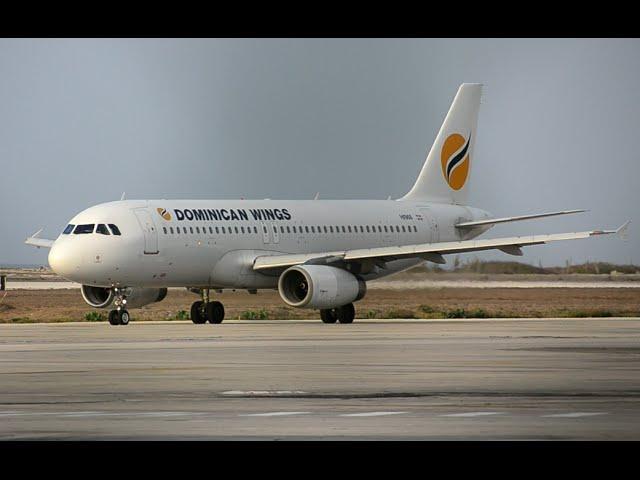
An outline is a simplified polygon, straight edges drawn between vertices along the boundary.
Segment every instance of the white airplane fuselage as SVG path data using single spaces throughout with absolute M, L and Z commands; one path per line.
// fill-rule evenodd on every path
M 478 236 L 490 227 L 479 227 L 464 231 L 454 227 L 458 223 L 491 218 L 488 212 L 467 206 L 387 200 L 125 200 L 96 205 L 81 212 L 68 222 L 73 225 L 116 225 L 122 235 L 93 233 L 83 234 L 62 234 L 55 240 L 49 255 L 49 262 L 53 270 L 65 278 L 86 285 L 109 287 L 115 286 L 138 287 L 194 287 L 250 289 L 277 288 L 278 274 L 254 271 L 251 264 L 256 256 L 289 253 L 307 253 L 366 248 L 387 247 L 464 240 Z M 372 280 L 404 270 L 424 261 L 420 257 L 387 262 L 383 267 L 372 264 L 358 273 L 365 280 Z

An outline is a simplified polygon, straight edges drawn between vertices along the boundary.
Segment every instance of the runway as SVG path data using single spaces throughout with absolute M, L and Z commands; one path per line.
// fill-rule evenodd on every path
M 146 322 L 120 327 L 91 323 L 0 325 L 0 439 L 455 439 L 478 440 L 511 439 L 574 439 L 607 440 L 640 439 L 640 318 L 603 318 L 593 319 L 356 320 L 352 325 L 326 325 L 315 320 L 293 321 L 227 321 L 220 325 L 195 325 L 185 322 Z

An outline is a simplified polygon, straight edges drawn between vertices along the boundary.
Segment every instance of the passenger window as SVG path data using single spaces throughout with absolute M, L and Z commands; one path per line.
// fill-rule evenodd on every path
M 274 224 L 272 227 L 275 234 L 276 233 L 277 235 L 277 228 Z
M 315 233 L 315 229 L 314 226 L 311 226 L 311 233 Z
M 280 226 L 280 229 L 281 233 L 284 233 L 284 227 L 282 226 Z
M 104 235 L 110 235 L 110 234 L 105 224 L 98 224 L 96 228 L 96 233 L 98 233 Z
M 415 233 L 416 232 L 417 234 L 417 226 L 414 225 L 413 228 Z
M 74 234 L 88 234 L 93 233 L 95 224 L 85 224 L 83 225 L 77 225 L 74 231 Z
M 219 227 L 216 226 L 215 229 L 215 233 L 218 234 L 219 234 Z
M 333 226 L 329 226 L 330 233 L 333 233 Z
M 225 226 L 221 227 L 221 230 L 223 234 L 227 233 L 225 231 L 225 227 L 223 227 Z
M 404 224 L 402 227 L 402 232 L 405 233 L 406 233 Z
M 163 230 L 164 234 L 167 234 L 167 228 L 165 227 L 163 227 Z
M 196 227 L 196 233 L 200 234 L 198 233 L 200 233 L 199 227 Z
M 288 225 L 286 228 L 287 233 L 292 233 L 290 232 L 290 228 Z
M 239 233 L 237 225 L 235 228 L 234 226 L 235 233 L 238 234 Z
M 257 227 L 255 226 L 253 227 L 254 233 L 255 234 L 259 233 L 258 232 Z
M 62 233 L 66 235 L 71 233 L 73 230 L 75 226 L 76 225 L 70 224 L 66 226 L 66 227 Z
M 292 229 L 293 229 L 293 233 L 297 233 L 297 229 L 296 226 L 293 226 Z
M 173 227 L 169 227 L 170 233 L 173 234 L 174 234 L 174 232 Z
M 370 231 L 370 229 L 368 225 L 366 227 L 366 232 L 369 233 Z
M 212 234 L 213 234 L 213 227 L 209 226 L 209 233 Z
M 378 232 L 382 233 L 380 232 L 382 232 L 382 228 L 379 224 L 378 227 Z
M 399 234 L 400 230 L 399 225 L 398 227 L 396 224 L 396 232 L 398 232 Z
M 309 227 L 307 226 L 303 227 L 305 228 L 305 232 L 308 233 L 309 233 Z
M 348 232 L 351 233 L 351 226 L 348 226 Z
M 325 226 L 323 227 L 324 233 L 327 233 L 328 229 L 327 231 L 327 226 Z

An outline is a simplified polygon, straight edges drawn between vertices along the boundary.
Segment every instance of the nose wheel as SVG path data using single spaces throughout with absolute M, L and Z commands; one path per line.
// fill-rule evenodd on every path
M 109 316 L 108 320 L 111 325 L 128 325 L 130 320 L 130 316 L 128 311 L 124 309 L 119 310 L 112 310 L 109 312 Z

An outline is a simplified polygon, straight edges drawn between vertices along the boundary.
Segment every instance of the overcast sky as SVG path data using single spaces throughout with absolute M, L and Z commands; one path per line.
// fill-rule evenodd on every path
M 322 198 L 398 198 L 412 186 L 460 82 L 479 82 L 485 85 L 470 187 L 470 203 L 500 216 L 586 207 L 590 212 L 569 217 L 525 222 L 493 228 L 484 237 L 534 233 L 548 233 L 617 226 L 627 219 L 633 219 L 627 243 L 611 237 L 526 248 L 523 260 L 544 266 L 589 260 L 640 263 L 640 219 L 638 215 L 640 156 L 635 148 L 640 129 L 640 39 L 186 39 L 33 39 L 1 39 L 0 50 L 0 263 L 46 263 L 47 251 L 23 245 L 24 238 L 44 226 L 43 237 L 54 239 L 72 216 L 93 204 L 119 199 L 124 190 L 129 198 L 311 198 L 319 190 Z M 515 259 L 502 253 L 482 253 L 479 258 Z

